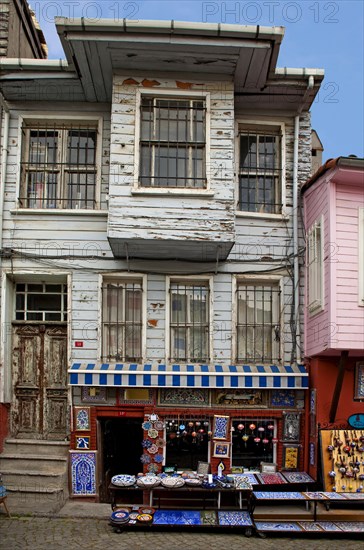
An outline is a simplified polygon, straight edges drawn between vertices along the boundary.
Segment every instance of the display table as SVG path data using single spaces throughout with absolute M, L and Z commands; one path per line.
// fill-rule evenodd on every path
M 178 488 L 167 488 L 162 486 L 158 486 L 151 489 L 139 488 L 138 486 L 124 487 L 115 486 L 111 483 L 109 487 L 112 503 L 112 510 L 116 508 L 118 500 L 118 496 L 126 496 L 129 492 L 140 493 L 141 500 L 143 500 L 143 492 L 149 494 L 149 504 L 152 508 L 155 504 L 161 509 L 161 503 L 168 501 L 172 501 L 183 502 L 183 504 L 189 503 L 202 502 L 202 509 L 206 509 L 206 505 L 213 508 L 221 509 L 221 499 L 222 495 L 232 495 L 237 503 L 237 507 L 241 510 L 246 509 L 249 513 L 251 509 L 251 500 L 252 490 L 235 488 L 228 489 L 216 487 L 217 488 L 189 487 L 185 486 Z

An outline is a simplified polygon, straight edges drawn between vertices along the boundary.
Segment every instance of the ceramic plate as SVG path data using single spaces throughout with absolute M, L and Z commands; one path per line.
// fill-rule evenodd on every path
M 184 478 L 185 484 L 191 486 L 198 486 L 202 485 L 202 480 L 201 480 L 197 478 Z
M 135 476 L 131 475 L 114 475 L 111 480 L 112 484 L 113 484 L 117 486 L 125 486 L 123 487 L 131 486 L 135 484 L 136 480 Z
M 143 506 L 139 508 L 139 514 L 148 514 L 153 515 L 155 513 L 155 509 L 151 507 Z
M 138 478 L 137 482 L 136 482 L 139 487 L 148 488 L 152 488 L 160 484 L 161 480 L 156 476 L 152 475 L 148 475 L 143 477 Z
M 177 488 L 181 487 L 185 484 L 185 480 L 183 478 L 179 477 L 169 477 L 162 479 L 162 481 L 161 482 L 164 487 L 171 488 Z
M 144 514 L 139 514 L 137 517 L 137 521 L 144 523 L 153 521 L 153 516 L 151 514 L 143 513 Z

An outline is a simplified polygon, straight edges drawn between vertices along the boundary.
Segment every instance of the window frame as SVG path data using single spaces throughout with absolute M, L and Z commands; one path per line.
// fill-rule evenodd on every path
M 359 225 L 358 232 L 358 260 L 359 264 L 358 269 L 358 292 L 358 302 L 359 306 L 364 307 L 364 207 L 359 207 L 358 212 L 358 221 Z
M 53 128 L 57 129 L 57 124 L 63 131 L 62 125 L 78 125 L 78 129 L 82 129 L 82 125 L 95 128 L 96 134 L 95 167 L 95 191 L 94 208 L 32 208 L 22 206 L 20 200 L 24 184 L 22 180 L 22 170 L 19 170 L 16 186 L 16 210 L 24 212 L 44 212 L 91 213 L 101 209 L 102 150 L 103 132 L 103 116 L 78 116 L 65 113 L 63 115 L 58 112 L 42 112 L 38 111 L 31 114 L 20 114 L 18 118 L 18 133 L 17 164 L 21 168 L 23 161 L 23 155 L 25 140 L 29 139 L 29 134 L 34 124 L 41 125 L 46 129 L 47 124 L 52 124 Z M 61 187 L 66 189 L 65 181 L 61 181 Z M 57 155 L 63 154 L 68 149 L 64 146 L 64 150 L 61 154 L 58 150 Z M 27 130 L 27 135 L 23 134 Z
M 236 202 L 235 209 L 237 217 L 254 217 L 274 219 L 280 219 L 288 215 L 287 209 L 286 184 L 286 127 L 285 123 L 277 120 L 255 119 L 250 119 L 238 118 L 235 127 L 236 133 L 235 148 L 236 152 L 235 165 L 235 170 Z M 278 187 L 280 195 L 280 204 L 281 202 L 280 212 L 276 213 L 262 212 L 254 212 L 238 209 L 240 190 L 240 137 L 249 130 L 262 133 L 264 128 L 268 134 L 271 127 L 271 135 L 277 135 L 280 139 L 280 162 Z
M 268 365 L 276 364 L 279 365 L 283 364 L 284 360 L 284 331 L 284 316 L 283 305 L 284 293 L 283 278 L 280 276 L 272 275 L 268 275 L 261 277 L 253 275 L 234 275 L 232 282 L 232 357 L 236 364 L 242 364 L 247 362 L 251 364 Z M 238 306 L 237 293 L 239 288 L 239 284 L 254 285 L 260 285 L 273 286 L 277 287 L 278 292 L 277 299 L 277 311 L 279 334 L 280 338 L 277 344 L 277 349 L 278 359 L 271 361 L 259 361 L 251 360 L 247 361 L 241 360 L 238 361 Z M 274 351 L 272 347 L 272 356 Z
M 99 318 L 98 322 L 100 336 L 98 354 L 101 362 L 107 357 L 103 355 L 104 347 L 104 328 L 103 317 L 104 313 L 103 290 L 105 285 L 110 282 L 117 282 L 121 284 L 129 282 L 140 283 L 141 285 L 141 352 L 140 365 L 146 360 L 146 323 L 147 301 L 147 275 L 139 273 L 126 274 L 124 273 L 114 273 L 109 275 L 100 275 L 99 280 Z M 136 362 L 122 359 L 118 360 L 114 359 L 109 362 L 132 363 Z
M 171 343 L 172 330 L 171 315 L 171 284 L 175 282 L 187 285 L 190 284 L 205 284 L 208 288 L 209 294 L 208 307 L 209 305 L 208 320 L 208 326 L 209 332 L 207 342 L 207 348 L 208 357 L 206 361 L 198 362 L 198 364 L 207 364 L 211 362 L 213 357 L 213 276 L 166 276 L 166 323 L 165 342 L 166 346 L 165 350 L 166 356 L 166 362 L 171 363 L 196 363 L 196 361 L 190 361 L 188 360 L 184 361 L 171 359 L 172 348 Z
M 307 246 L 306 260 L 307 270 L 307 306 L 309 314 L 313 316 L 324 310 L 324 221 L 323 216 L 319 216 L 311 225 L 307 232 L 306 238 Z M 320 238 L 318 243 L 318 229 L 320 232 Z M 317 259 L 317 251 L 319 255 Z
M 190 195 L 211 196 L 210 147 L 210 93 L 203 91 L 186 91 L 167 89 L 158 89 L 144 90 L 136 89 L 136 96 L 135 129 L 134 138 L 134 178 L 132 194 L 181 195 L 185 194 Z M 204 188 L 186 187 L 170 187 L 148 186 L 144 187 L 140 184 L 141 150 L 140 142 L 141 140 L 141 112 L 142 98 L 146 96 L 163 99 L 186 100 L 200 100 L 205 102 L 205 173 L 206 185 Z

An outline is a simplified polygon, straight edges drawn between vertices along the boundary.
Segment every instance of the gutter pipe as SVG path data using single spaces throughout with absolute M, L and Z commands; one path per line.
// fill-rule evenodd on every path
M 9 117 L 10 119 L 9 109 L 4 98 L 0 92 L 1 119 L 2 117 L 4 122 L 3 126 L 1 146 L 1 170 L 0 193 L 0 248 L 2 248 L 3 224 L 3 215 L 5 195 L 6 169 L 7 170 L 8 145 L 9 129 Z

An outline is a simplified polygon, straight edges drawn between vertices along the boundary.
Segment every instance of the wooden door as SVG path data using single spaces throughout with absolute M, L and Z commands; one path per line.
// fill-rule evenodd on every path
M 11 432 L 14 437 L 39 439 L 60 440 L 65 439 L 68 429 L 67 384 L 67 329 L 66 325 L 27 324 L 14 324 L 13 331 L 13 383 L 14 387 L 11 420 Z

